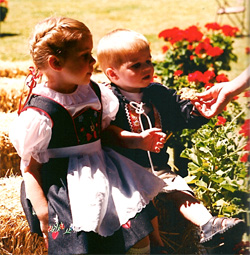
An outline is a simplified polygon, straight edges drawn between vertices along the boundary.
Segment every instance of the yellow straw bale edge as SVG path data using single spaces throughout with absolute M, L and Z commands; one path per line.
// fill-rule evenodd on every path
M 1 199 L 0 206 L 0 254 L 13 254 L 17 255 L 22 254 L 36 254 L 38 255 L 47 253 L 42 238 L 34 234 L 30 233 L 30 230 L 22 209 L 20 201 L 20 187 L 22 180 L 22 176 L 13 176 L 6 178 L 0 178 L 0 195 Z

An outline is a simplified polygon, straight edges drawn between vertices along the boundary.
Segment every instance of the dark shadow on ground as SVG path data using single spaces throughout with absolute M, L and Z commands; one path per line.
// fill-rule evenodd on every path
M 10 36 L 8 37 L 13 36 L 17 36 L 21 34 L 11 33 L 0 33 L 0 38 L 3 37 L 7 37 Z

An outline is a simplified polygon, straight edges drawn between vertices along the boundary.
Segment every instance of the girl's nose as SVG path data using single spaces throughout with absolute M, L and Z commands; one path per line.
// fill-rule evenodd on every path
M 96 63 L 96 59 L 92 56 L 91 55 L 90 63 L 93 65 Z

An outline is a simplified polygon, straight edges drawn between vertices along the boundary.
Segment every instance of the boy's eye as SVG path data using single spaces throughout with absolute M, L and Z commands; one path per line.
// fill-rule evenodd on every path
M 137 63 L 133 65 L 132 64 L 132 68 L 140 68 L 141 64 L 142 63 Z
M 147 64 L 151 64 L 153 62 L 151 60 L 147 60 L 146 62 Z

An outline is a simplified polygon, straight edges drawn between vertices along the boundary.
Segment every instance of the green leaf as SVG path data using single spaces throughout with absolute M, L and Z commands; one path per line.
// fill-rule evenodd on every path
M 196 185 L 200 187 L 206 188 L 207 190 L 207 183 L 201 180 L 200 180 L 196 182 Z
M 233 192 L 237 190 L 236 188 L 229 184 L 222 184 L 221 187 L 229 191 Z
M 184 178 L 185 180 L 188 184 L 192 184 L 196 182 L 195 180 L 196 176 L 187 176 Z

